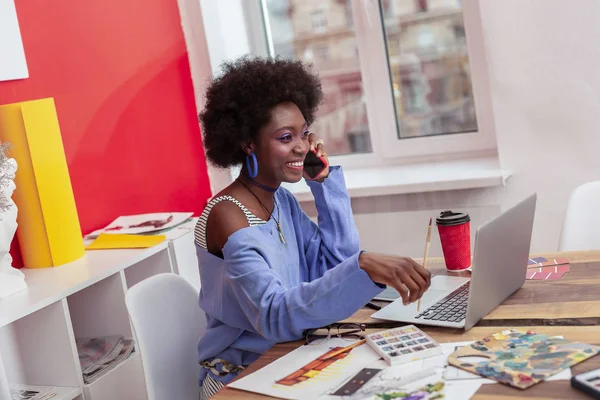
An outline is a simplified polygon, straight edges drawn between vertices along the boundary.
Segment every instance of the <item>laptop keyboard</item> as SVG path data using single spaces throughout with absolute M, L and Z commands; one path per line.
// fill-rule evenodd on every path
M 448 295 L 444 298 L 425 310 L 414 318 L 434 321 L 459 322 L 464 320 L 466 315 L 470 284 L 470 281 L 469 281 Z

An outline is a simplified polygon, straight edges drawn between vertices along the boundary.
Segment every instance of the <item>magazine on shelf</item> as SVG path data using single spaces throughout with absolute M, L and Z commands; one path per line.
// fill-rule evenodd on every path
M 98 366 L 98 368 L 93 372 L 89 374 L 83 374 L 84 383 L 89 384 L 95 381 L 99 378 L 115 368 L 118 365 L 129 357 L 134 350 L 134 340 L 124 340 L 122 349 L 121 350 L 117 357 Z
M 190 220 L 193 215 L 193 212 L 169 212 L 167 213 L 156 213 L 122 216 L 119 217 L 105 227 L 86 235 L 86 239 L 92 239 L 97 237 L 102 233 L 125 234 L 157 234 L 165 232 L 178 226 Z
M 85 383 L 91 383 L 112 369 L 121 362 L 129 357 L 134 350 L 134 341 L 125 339 L 118 334 L 113 336 L 86 338 L 77 338 L 76 343 L 83 376 Z
M 123 337 L 119 335 L 112 336 L 89 338 L 76 338 L 76 344 L 83 375 L 92 373 L 98 369 L 103 364 L 108 363 L 115 359 L 122 350 L 124 341 Z
M 10 392 L 11 400 L 45 400 L 54 398 L 56 395 L 56 388 L 52 387 L 39 386 L 16 384 L 11 384 L 9 388 Z

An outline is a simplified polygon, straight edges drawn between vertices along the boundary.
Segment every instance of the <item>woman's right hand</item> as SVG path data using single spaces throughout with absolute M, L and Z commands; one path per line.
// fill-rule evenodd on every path
M 416 301 L 421 298 L 430 285 L 431 281 L 431 273 L 410 258 L 367 252 L 362 252 L 359 257 L 359 265 L 370 277 L 375 282 L 391 286 L 397 290 L 402 298 L 403 304 L 407 305 Z

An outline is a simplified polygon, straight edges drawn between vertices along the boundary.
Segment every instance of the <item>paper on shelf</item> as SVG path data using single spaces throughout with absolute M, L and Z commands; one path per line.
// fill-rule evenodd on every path
M 169 212 L 165 213 L 155 213 L 134 215 L 124 216 L 120 216 L 104 228 L 95 231 L 87 235 L 86 238 L 93 238 L 98 236 L 103 233 L 112 234 L 145 234 L 158 233 L 175 227 L 185 222 L 191 218 L 193 214 L 192 212 Z
M 116 368 L 122 362 L 130 357 L 134 350 L 134 340 L 124 340 L 123 345 L 118 355 L 113 359 L 99 366 L 99 368 L 93 372 L 89 374 L 83 374 L 84 382 L 88 384 L 93 382 L 97 380 L 101 377 L 105 375 Z
M 86 246 L 86 250 L 115 249 L 125 249 L 148 248 L 156 245 L 162 242 L 167 238 L 163 235 L 158 235 L 148 236 L 124 234 L 111 234 L 101 233 L 93 242 Z
M 99 369 L 101 365 L 114 360 L 120 353 L 124 346 L 124 338 L 120 335 L 112 335 L 112 336 L 81 338 L 76 338 L 76 344 L 83 375 L 92 373 Z
M 11 384 L 9 387 L 11 398 L 11 400 L 45 400 L 53 398 L 56 396 L 56 388 L 52 387 L 42 386 L 25 385 L 19 384 Z

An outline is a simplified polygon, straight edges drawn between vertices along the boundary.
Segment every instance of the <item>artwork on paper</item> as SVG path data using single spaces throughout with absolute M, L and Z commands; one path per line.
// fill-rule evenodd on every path
M 526 280 L 558 280 L 562 278 L 566 273 L 570 272 L 570 265 L 560 265 L 558 266 L 553 266 L 534 268 L 528 268 L 526 274 Z
M 188 221 L 192 216 L 193 212 L 173 212 L 169 213 L 155 213 L 121 216 L 116 219 L 104 228 L 97 230 L 87 235 L 86 238 L 90 239 L 98 237 L 101 233 L 120 234 L 154 234 L 161 233 L 178 226 Z
M 528 259 L 526 279 L 531 280 L 558 280 L 562 278 L 564 274 L 570 272 L 569 260 L 566 258 L 555 258 L 547 259 L 542 257 Z
M 0 81 L 20 79 L 28 78 L 29 76 L 17 15 L 14 0 L 0 0 Z
M 338 338 L 332 338 L 322 344 L 301 346 L 261 369 L 232 382 L 227 386 L 234 388 L 262 394 L 278 398 L 297 400 L 313 400 L 333 391 L 342 386 L 352 377 L 379 360 L 380 356 L 365 343 L 351 348 L 346 340 Z M 347 351 L 340 352 L 343 348 Z
M 288 375 L 283 378 L 276 381 L 277 384 L 287 386 L 293 386 L 302 383 L 319 376 L 319 375 L 333 364 L 347 357 L 352 352 L 352 347 L 342 352 L 338 352 L 344 348 L 342 347 L 334 347 L 314 360 Z
M 527 331 L 511 329 L 500 332 L 469 345 L 461 348 L 449 356 L 448 361 L 451 365 L 493 380 L 522 389 L 527 388 L 559 372 L 591 357 L 600 352 L 600 347 Z M 465 357 L 484 357 L 485 361 L 471 361 Z

